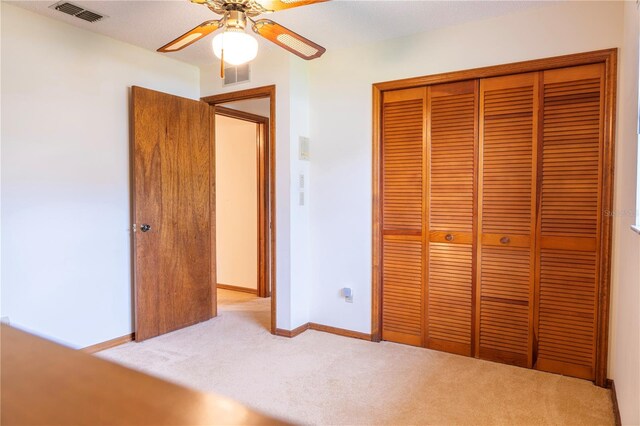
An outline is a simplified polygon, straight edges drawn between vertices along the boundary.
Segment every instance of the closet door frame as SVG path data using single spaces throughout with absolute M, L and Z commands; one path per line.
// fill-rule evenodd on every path
M 612 217 L 603 213 L 613 209 L 613 199 L 614 141 L 617 76 L 617 48 L 608 49 L 574 54 L 507 64 L 378 83 L 372 86 L 373 123 L 372 184 L 372 317 L 371 327 L 372 340 L 381 341 L 382 312 L 381 308 L 382 286 L 381 266 L 382 240 L 381 226 L 382 210 L 381 188 L 382 112 L 382 99 L 384 92 L 461 81 L 548 70 L 552 69 L 600 63 L 605 64 L 604 111 L 604 140 L 602 164 L 603 168 L 601 195 L 602 200 L 600 239 L 600 267 L 598 285 L 598 304 L 596 348 L 596 373 L 595 384 L 599 386 L 607 386 L 607 367 L 610 291 L 612 231 Z

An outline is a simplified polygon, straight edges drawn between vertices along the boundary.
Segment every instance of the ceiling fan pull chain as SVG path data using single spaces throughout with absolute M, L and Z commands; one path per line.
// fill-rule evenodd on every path
M 220 75 L 221 79 L 225 79 L 224 60 L 225 40 L 225 34 L 224 31 L 221 35 L 222 40 L 221 49 L 221 53 L 220 57 L 221 61 Z M 226 29 L 226 23 L 227 16 L 225 16 L 225 31 Z
M 224 46 L 221 51 L 221 60 L 220 75 L 223 80 L 225 78 L 224 59 Z

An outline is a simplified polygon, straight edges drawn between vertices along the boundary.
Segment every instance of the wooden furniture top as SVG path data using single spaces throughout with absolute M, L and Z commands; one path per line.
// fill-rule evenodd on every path
M 1 331 L 1 424 L 6 426 L 13 425 L 189 425 L 285 424 L 283 422 L 260 414 L 230 399 L 188 389 L 144 374 L 87 354 L 59 345 L 2 324 Z

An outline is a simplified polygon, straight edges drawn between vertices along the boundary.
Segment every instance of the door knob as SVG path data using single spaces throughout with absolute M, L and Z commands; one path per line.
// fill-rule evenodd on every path
M 449 241 L 453 241 L 454 238 L 452 234 L 448 234 L 445 236 L 445 240 L 451 242 Z
M 142 224 L 141 228 L 140 228 L 142 232 L 146 232 L 150 230 L 151 228 L 152 227 L 148 224 Z
M 506 236 L 505 236 L 500 239 L 500 243 L 504 244 L 508 244 L 510 242 L 510 238 Z

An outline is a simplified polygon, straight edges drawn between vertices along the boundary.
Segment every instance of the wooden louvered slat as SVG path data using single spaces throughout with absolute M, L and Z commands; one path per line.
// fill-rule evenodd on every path
M 397 237 L 386 237 L 383 246 L 383 278 L 384 286 L 382 306 L 383 310 L 383 339 L 416 345 L 420 345 L 422 340 L 422 287 L 423 283 L 422 268 L 422 242 L 420 238 L 409 239 Z
M 604 68 L 601 64 L 547 71 L 543 75 L 543 122 L 541 172 L 541 210 L 537 233 L 540 247 L 537 262 L 539 281 L 537 330 L 538 348 L 536 368 L 543 370 L 589 379 L 595 379 L 598 276 L 599 276 L 598 258 L 601 200 L 599 189 L 601 185 L 602 117 L 603 82 Z
M 483 79 L 480 84 L 480 182 L 478 278 L 476 325 L 478 341 L 475 352 L 478 357 L 524 366 L 532 366 L 533 326 L 533 302 L 535 257 L 533 253 L 534 247 L 537 145 L 538 107 L 538 73 Z
M 425 107 L 426 89 L 411 89 L 386 93 L 384 97 L 382 123 L 382 240 L 382 339 L 391 341 L 422 346 L 424 331 L 424 267 L 423 214 L 424 206 L 423 187 L 425 136 Z
M 427 347 L 444 350 L 470 356 L 471 346 L 472 324 L 472 307 L 473 257 L 472 246 L 467 244 L 437 243 L 431 242 L 429 246 L 427 323 L 428 336 Z
M 595 354 L 596 298 L 596 273 L 597 269 L 596 254 L 592 252 L 573 251 L 550 249 L 542 249 L 540 255 L 539 327 L 538 368 L 593 379 Z M 573 265 L 572 269 L 567 269 L 567 265 Z
M 423 99 L 414 97 L 392 102 L 385 102 L 383 109 L 383 142 L 382 146 L 383 168 L 383 230 L 408 230 L 421 232 L 422 224 L 423 185 L 422 187 L 424 123 Z
M 429 231 L 439 231 L 472 233 L 473 229 L 475 147 L 476 129 L 476 99 L 475 86 L 474 81 L 430 87 L 428 110 L 430 115 L 429 142 L 428 153 L 429 157 Z
M 597 233 L 599 168 L 600 144 L 600 77 L 577 81 L 565 81 L 554 83 L 545 83 L 544 92 L 543 169 L 541 224 L 541 236 L 582 237 L 595 238 Z M 547 176 L 558 176 L 554 179 L 546 179 Z M 577 173 L 564 174 L 570 170 Z
M 427 165 L 428 183 L 427 208 L 429 233 L 428 250 L 427 329 L 426 347 L 467 355 L 471 355 L 472 341 L 474 266 L 475 184 L 477 125 L 477 81 L 464 82 L 432 86 L 428 88 L 427 102 L 428 114 L 427 143 Z
M 482 248 L 480 278 L 481 299 L 480 320 L 480 346 L 479 353 L 480 357 L 490 359 L 508 356 L 511 363 L 526 366 L 529 352 L 529 300 L 532 276 L 531 271 L 532 257 L 530 248 L 502 247 L 484 245 Z M 509 352 L 500 354 L 495 350 Z

